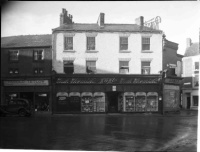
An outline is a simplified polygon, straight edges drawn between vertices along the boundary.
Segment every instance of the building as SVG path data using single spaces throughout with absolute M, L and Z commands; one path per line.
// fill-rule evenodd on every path
M 189 37 L 186 42 L 187 46 L 185 53 L 185 57 L 182 59 L 183 65 L 183 72 L 182 77 L 184 78 L 183 89 L 182 87 L 183 91 L 182 102 L 183 108 L 188 109 L 198 109 L 199 101 L 199 66 L 200 56 L 199 43 L 192 43 L 191 39 Z
M 134 24 L 105 24 L 105 13 L 100 13 L 97 23 L 91 24 L 74 23 L 72 19 L 73 18 L 64 8 L 60 16 L 60 26 L 52 30 L 52 39 L 53 59 L 52 63 L 54 72 L 53 81 L 53 113 L 92 112 L 163 112 L 162 89 L 162 76 L 160 73 L 163 69 L 163 32 L 158 29 L 157 23 L 160 18 L 156 16 L 157 22 L 144 22 L 144 18 L 142 16 L 136 19 Z M 176 110 L 179 106 L 179 99 L 174 97 L 176 104 L 173 105 Z M 173 82 L 171 81 L 167 81 L 171 84 L 167 89 L 175 89 L 172 86 Z M 177 94 L 179 96 L 180 88 L 179 86 Z M 168 46 L 173 46 L 173 44 Z
M 1 40 L 1 104 L 6 104 L 6 101 L 12 98 L 25 98 L 30 100 L 35 112 L 44 111 L 51 111 L 51 83 L 52 61 L 52 52 L 51 45 L 52 39 L 51 35 L 26 35 L 24 36 L 20 36 L 2 37 Z

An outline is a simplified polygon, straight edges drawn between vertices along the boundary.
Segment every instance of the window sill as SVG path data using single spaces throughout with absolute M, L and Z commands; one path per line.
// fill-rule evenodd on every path
M 86 53 L 98 53 L 100 51 L 92 50 L 86 50 Z
M 131 53 L 131 51 L 125 50 L 120 50 L 119 53 Z
M 153 53 L 153 51 L 149 50 L 143 50 L 140 52 L 145 53 Z
M 77 51 L 73 50 L 65 50 L 62 52 L 71 53 L 75 53 Z

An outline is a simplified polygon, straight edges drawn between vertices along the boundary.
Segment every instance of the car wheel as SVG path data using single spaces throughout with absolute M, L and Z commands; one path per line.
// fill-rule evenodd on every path
M 23 109 L 21 109 L 18 114 L 20 115 L 18 116 L 26 116 L 26 111 Z

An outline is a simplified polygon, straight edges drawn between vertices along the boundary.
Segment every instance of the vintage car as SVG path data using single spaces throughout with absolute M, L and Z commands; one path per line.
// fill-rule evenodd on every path
M 8 101 L 6 105 L 0 105 L 0 115 L 3 116 L 9 115 L 16 114 L 20 116 L 31 116 L 31 106 L 28 100 L 26 99 L 18 98 L 14 98 L 16 99 L 12 99 Z

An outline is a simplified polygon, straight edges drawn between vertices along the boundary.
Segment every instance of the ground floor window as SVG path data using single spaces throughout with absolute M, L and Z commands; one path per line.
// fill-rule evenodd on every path
M 135 103 L 134 96 L 125 96 L 125 103 L 126 109 L 125 110 L 126 112 L 130 112 L 135 111 Z
M 93 101 L 92 96 L 83 96 L 81 100 L 81 112 L 93 112 L 94 107 L 93 106 Z
M 95 96 L 94 99 L 94 112 L 105 112 L 105 101 L 103 100 L 103 96 Z
M 193 106 L 198 106 L 198 96 L 193 96 Z
M 48 94 L 46 93 L 35 93 L 35 111 L 49 111 L 49 101 Z

